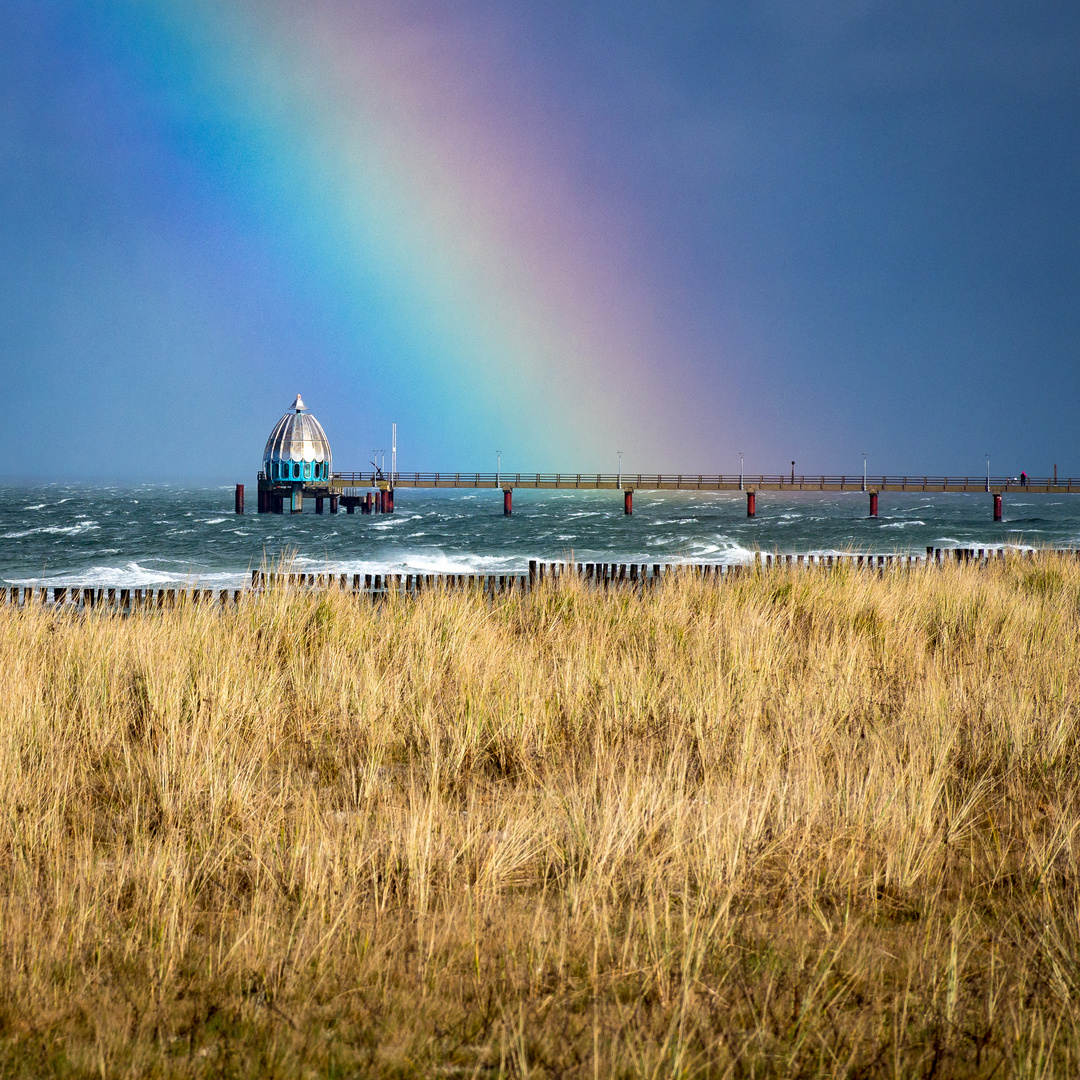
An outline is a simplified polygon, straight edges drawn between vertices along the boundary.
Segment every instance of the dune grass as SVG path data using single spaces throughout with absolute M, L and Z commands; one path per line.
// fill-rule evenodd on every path
M 0 608 L 0 1071 L 8 1075 L 181 1076 L 1075 1076 L 1080 1070 L 1080 817 L 1080 564 L 1049 555 L 982 568 L 955 566 L 890 573 L 778 571 L 721 584 L 681 576 L 644 595 L 549 583 L 526 597 L 435 592 L 376 605 L 345 594 L 278 591 L 226 611 L 187 607 L 133 618 Z

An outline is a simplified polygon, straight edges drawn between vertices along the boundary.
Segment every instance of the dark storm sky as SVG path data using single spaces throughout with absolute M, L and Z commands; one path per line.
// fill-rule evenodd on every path
M 509 175 L 526 150 L 575 194 L 576 204 L 619 226 L 603 237 L 648 313 L 653 373 L 670 394 L 642 469 L 737 470 L 740 450 L 751 470 L 860 471 L 865 451 L 872 471 L 982 473 L 989 453 L 995 473 L 1080 472 L 1080 5 L 1073 3 L 437 3 L 320 3 L 310 9 L 361 34 L 368 9 L 381 26 L 420 27 L 458 45 L 451 60 L 513 130 L 516 147 L 498 166 Z M 298 388 L 315 402 L 344 468 L 365 461 L 373 436 L 395 418 L 408 427 L 415 468 L 489 468 L 490 448 L 515 436 L 495 416 L 463 422 L 433 405 L 420 375 L 396 384 L 394 333 L 346 325 L 295 259 L 274 246 L 254 172 L 221 169 L 224 142 L 237 161 L 248 155 L 243 124 L 229 127 L 201 78 L 184 18 L 201 25 L 203 5 L 13 1 L 0 9 L 0 362 L 14 427 L 29 434 L 4 460 L 5 477 L 242 478 L 251 471 L 266 433 Z M 569 467 L 539 433 L 522 432 L 518 468 Z M 431 370 L 446 369 L 436 337 L 426 339 Z

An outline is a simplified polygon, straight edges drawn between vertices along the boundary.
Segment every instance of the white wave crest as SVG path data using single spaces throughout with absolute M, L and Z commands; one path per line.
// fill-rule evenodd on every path
M 58 535 L 77 535 L 101 528 L 96 521 L 84 521 L 70 526 L 42 526 L 3 534 L 2 539 L 17 539 L 39 534 Z

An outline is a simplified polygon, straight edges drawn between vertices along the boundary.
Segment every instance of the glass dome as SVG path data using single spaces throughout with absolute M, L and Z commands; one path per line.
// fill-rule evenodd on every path
M 302 402 L 302 395 L 298 394 L 290 409 L 276 424 L 267 441 L 263 454 L 265 475 L 272 482 L 294 483 L 311 482 L 328 482 L 331 474 L 332 458 L 330 447 L 323 428 Z

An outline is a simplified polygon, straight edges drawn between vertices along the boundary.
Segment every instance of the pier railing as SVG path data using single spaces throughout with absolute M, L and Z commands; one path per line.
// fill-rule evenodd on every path
M 571 489 L 703 490 L 858 491 L 970 492 L 1020 489 L 1035 492 L 1080 493 L 1080 481 L 1071 478 L 990 476 L 896 475 L 762 474 L 653 474 L 611 473 L 403 472 L 394 473 L 392 486 L 404 488 L 504 488 Z M 331 483 L 342 488 L 369 488 L 390 483 L 390 476 L 380 472 L 334 472 Z

